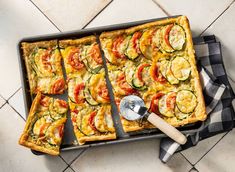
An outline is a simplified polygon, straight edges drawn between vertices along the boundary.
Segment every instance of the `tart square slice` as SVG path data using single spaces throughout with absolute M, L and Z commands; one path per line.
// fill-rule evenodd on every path
M 67 76 L 71 78 L 71 77 L 82 76 L 88 72 L 94 74 L 98 72 L 99 72 L 102 67 L 102 59 L 98 43 L 96 41 L 96 37 L 94 36 L 89 36 L 80 39 L 68 40 L 63 40 L 59 41 L 59 45 L 60 49 L 64 62 Z
M 109 140 L 116 139 L 116 135 L 114 125 L 113 127 L 113 122 L 111 114 L 111 106 L 109 105 L 104 105 L 102 106 L 94 106 L 76 107 L 75 109 L 71 110 L 71 117 L 74 128 L 74 132 L 78 141 L 78 144 L 81 145 L 85 144 L 87 142 L 96 141 Z
M 61 60 L 61 56 L 57 45 L 57 40 L 53 40 L 49 41 L 44 41 L 31 43 L 27 42 L 23 42 L 22 44 L 23 56 L 25 61 L 30 88 L 31 94 L 35 94 L 39 91 L 46 94 L 62 94 L 66 88 L 62 70 Z
M 106 85 L 104 69 L 100 69 L 99 73 L 93 74 L 88 73 L 83 77 L 79 76 L 75 78 L 68 79 L 68 90 L 69 104 L 71 111 L 71 117 L 73 124 L 74 128 L 74 132 L 80 145 L 87 143 L 85 142 L 93 141 L 108 140 L 115 139 L 116 135 L 111 114 L 111 109 L 110 100 L 107 87 Z
M 68 108 L 67 104 L 64 100 L 56 99 L 42 95 L 39 91 L 33 102 L 26 123 L 23 133 L 19 140 L 19 144 L 32 149 L 38 151 L 53 155 L 58 155 L 64 131 L 64 125 L 67 119 L 67 112 Z

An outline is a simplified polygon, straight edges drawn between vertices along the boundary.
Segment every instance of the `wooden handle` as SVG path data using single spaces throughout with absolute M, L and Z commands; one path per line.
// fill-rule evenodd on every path
M 186 143 L 187 139 L 185 135 L 184 135 L 178 130 L 177 129 L 166 122 L 160 117 L 157 115 L 153 113 L 152 113 L 148 116 L 147 120 L 155 126 L 160 130 L 163 132 L 172 139 L 180 144 L 182 144 L 182 145 Z

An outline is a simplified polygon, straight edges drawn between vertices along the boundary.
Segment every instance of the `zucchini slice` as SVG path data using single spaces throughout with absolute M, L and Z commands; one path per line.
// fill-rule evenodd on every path
M 96 129 L 100 132 L 107 132 L 107 125 L 105 121 L 105 114 L 103 113 L 99 113 L 95 116 L 94 120 L 94 124 Z
M 111 113 L 111 110 L 107 111 L 109 112 L 106 111 L 105 117 L 105 121 L 107 125 L 108 131 L 111 132 L 115 132 L 114 126 L 113 125 L 113 121 Z
M 152 42 L 156 48 L 157 47 L 160 51 L 162 51 L 161 48 L 161 43 L 162 39 L 161 30 L 162 29 L 158 28 L 155 33 L 154 33 L 152 38 Z
M 91 105 L 94 106 L 99 105 L 99 103 L 97 101 L 96 102 L 92 96 L 91 97 L 90 91 L 88 87 L 90 79 L 90 77 L 85 84 L 85 89 L 83 91 L 85 98 L 86 102 Z
M 172 94 L 175 92 L 170 92 L 160 98 L 158 104 L 159 112 L 163 115 L 167 117 L 174 117 L 174 108 L 170 108 L 167 106 L 167 102 L 169 98 L 170 95 L 171 97 L 171 93 Z M 174 104 L 173 106 L 175 106 Z
M 95 74 L 99 72 L 102 68 L 102 66 L 100 65 L 98 65 L 93 68 L 89 65 L 89 63 L 87 59 L 84 59 L 83 62 L 85 64 L 86 68 L 90 73 Z
M 123 56 L 125 56 L 125 53 L 128 46 L 129 42 L 131 38 L 131 36 L 127 36 L 127 38 L 126 36 L 122 42 L 121 42 L 117 48 L 118 53 Z
M 46 131 L 52 121 L 51 117 L 48 115 L 44 116 L 43 116 L 36 121 L 33 126 L 33 134 L 38 135 L 43 134 L 41 133 L 45 134 Z
M 186 41 L 186 35 L 184 30 L 182 26 L 178 25 L 174 25 L 171 29 L 169 33 L 169 42 L 171 46 L 174 50 L 182 50 Z
M 181 112 L 178 108 L 179 107 L 175 106 L 175 116 L 180 120 L 182 120 L 188 118 L 188 116 L 191 114 Z
M 165 75 L 167 80 L 170 84 L 179 84 L 179 80 L 174 76 L 171 69 L 171 65 L 172 61 L 169 61 L 168 65 L 167 66 Z
M 196 96 L 192 91 L 188 90 L 182 90 L 178 92 L 176 98 L 176 104 L 180 112 L 181 111 L 183 113 L 192 113 L 196 107 L 197 105 L 197 98 Z
M 152 78 L 149 77 L 149 73 L 150 65 L 148 66 L 141 66 L 144 64 L 140 64 L 136 69 L 134 75 L 132 77 L 132 84 L 135 89 L 141 90 L 145 90 L 147 88 L 146 84 L 147 85 L 152 82 L 148 80 Z M 137 77 L 140 66 L 142 69 L 141 73 L 142 79 L 142 81 Z
M 82 52 L 82 61 L 86 67 L 86 69 L 90 72 L 94 74 L 99 72 L 102 68 L 102 65 L 101 64 L 97 64 L 94 59 L 93 59 L 89 53 L 89 51 L 91 51 L 94 45 L 90 45 L 92 46 L 88 46 L 84 47 L 83 51 Z
M 56 145 L 60 145 L 62 139 L 60 135 L 60 127 L 63 127 L 63 123 L 60 122 L 62 122 L 67 119 L 60 119 L 55 121 L 48 127 L 48 128 L 45 134 L 47 138 L 47 140 L 49 144 L 54 146 Z
M 146 87 L 144 83 L 144 82 L 141 81 L 137 78 L 133 76 L 132 83 L 132 85 L 135 89 L 142 90 L 146 89 Z
M 151 85 L 152 84 L 152 80 L 150 76 L 150 66 L 146 66 L 148 67 L 144 67 L 142 73 L 142 79 L 146 86 L 147 85 Z
M 80 125 L 80 129 L 84 134 L 88 136 L 93 135 L 95 134 L 95 130 L 89 125 L 90 114 L 79 114 L 77 115 L 82 115 L 81 123 Z M 87 113 L 89 112 L 83 111 L 82 113 L 86 112 Z
M 128 45 L 126 49 L 125 54 L 126 55 L 128 59 L 133 60 L 137 59 L 139 57 L 140 53 L 138 50 L 139 48 L 139 36 L 136 34 L 140 34 L 138 35 L 142 34 L 139 32 L 135 32 L 130 39 L 128 43 Z
M 163 60 L 158 63 L 160 63 L 159 68 L 159 70 L 163 77 L 164 76 L 166 79 L 166 70 L 169 63 L 169 60 Z
M 125 72 L 125 76 L 127 83 L 133 87 L 134 87 L 132 82 L 133 78 L 134 74 L 135 76 L 136 66 L 133 65 L 133 63 L 129 62 L 128 61 L 124 70 Z
M 171 46 L 169 42 L 169 34 L 170 30 L 172 27 L 172 25 L 166 25 L 168 26 L 164 26 L 161 30 L 161 34 L 162 34 L 161 38 L 162 38 L 161 44 L 161 48 L 164 52 L 171 53 L 175 51 Z
M 152 29 L 148 29 L 144 31 L 140 39 L 139 44 L 140 50 L 142 54 L 143 54 L 145 58 L 150 59 L 152 59 L 152 50 L 151 41 L 154 30 L 155 31 L 152 27 Z
M 174 58 L 171 63 L 171 70 L 173 74 L 175 77 L 176 78 L 181 81 L 184 81 L 188 79 L 190 75 L 191 71 L 191 67 L 189 62 L 183 57 L 179 57 L 179 56 L 175 58 Z

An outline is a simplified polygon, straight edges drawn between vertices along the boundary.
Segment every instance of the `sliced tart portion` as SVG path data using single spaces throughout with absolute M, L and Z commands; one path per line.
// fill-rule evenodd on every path
M 71 112 L 71 117 L 74 129 L 75 134 L 77 138 L 79 144 L 82 145 L 86 143 L 86 142 L 104 140 L 108 140 L 115 139 L 116 135 L 111 114 L 111 106 L 109 105 L 103 105 L 105 106 L 100 106 L 92 107 L 86 106 L 79 110 L 79 106 L 77 109 L 73 109 Z
M 44 96 L 39 91 L 33 102 L 29 113 L 23 133 L 19 140 L 19 144 L 30 148 L 34 150 L 46 153 L 53 155 L 58 155 L 59 153 L 60 146 L 63 136 L 64 130 L 64 126 L 66 119 L 68 107 L 67 103 L 63 100 L 51 98 L 52 97 Z
M 71 77 L 75 77 L 77 75 L 82 75 L 86 73 L 86 71 L 87 71 L 94 74 L 99 72 L 103 65 L 101 53 L 99 47 L 99 46 L 96 41 L 96 37 L 94 36 L 89 36 L 80 39 L 68 40 L 63 40 L 59 41 L 60 52 L 61 52 L 64 62 L 67 76 L 71 78 Z
M 59 50 L 57 46 L 57 42 L 56 40 L 53 40 L 49 41 L 45 41 L 29 43 L 30 42 L 23 42 L 22 44 L 23 56 L 25 61 L 30 89 L 31 94 L 35 94 L 39 91 L 46 94 L 62 94 L 66 88 L 62 70 L 61 60 L 61 56 Z
M 105 57 L 108 63 L 119 66 L 124 64 L 128 57 L 127 56 L 126 51 L 129 46 L 130 41 L 132 37 L 131 35 L 127 35 L 124 31 L 121 31 L 116 34 L 109 34 L 109 36 L 108 37 L 100 38 L 102 49 L 105 55 Z

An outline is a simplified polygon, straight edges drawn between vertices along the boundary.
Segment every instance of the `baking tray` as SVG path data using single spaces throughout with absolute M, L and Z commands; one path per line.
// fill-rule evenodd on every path
M 127 23 L 111 25 L 107 26 L 92 28 L 61 33 L 51 34 L 25 38 L 19 41 L 18 46 L 18 53 L 20 69 L 21 78 L 25 109 L 27 117 L 33 98 L 30 94 L 29 90 L 29 84 L 27 78 L 26 68 L 25 63 L 23 59 L 23 53 L 21 47 L 21 42 L 31 42 L 48 40 L 55 39 L 61 40 L 66 39 L 75 39 L 91 35 L 96 35 L 99 44 L 98 36 L 104 31 L 109 31 L 128 28 L 134 26 L 147 23 L 149 22 L 178 17 L 178 16 L 167 17 L 161 18 L 157 18 L 139 21 Z M 111 94 L 112 117 L 114 121 L 114 126 L 116 130 L 117 134 L 117 140 L 103 141 L 88 142 L 83 145 L 74 144 L 76 143 L 76 138 L 74 134 L 73 129 L 72 123 L 70 119 L 70 111 L 68 114 L 68 119 L 65 125 L 65 131 L 63 140 L 61 146 L 61 151 L 86 148 L 89 147 L 94 147 L 104 145 L 121 143 L 141 140 L 153 138 L 159 138 L 166 137 L 165 134 L 156 129 L 152 129 L 134 132 L 126 133 L 123 131 L 116 105 L 115 104 L 110 82 L 106 74 L 106 79 L 108 88 Z M 197 122 L 195 123 L 186 125 L 178 128 L 182 133 L 189 135 L 202 130 L 204 122 Z M 50 96 L 62 99 L 67 100 L 67 91 L 64 95 L 50 95 Z M 36 151 L 32 151 L 35 155 L 43 154 Z M 102 57 L 104 61 L 105 57 L 102 51 Z M 107 69 L 105 64 L 105 69 L 107 74 Z

